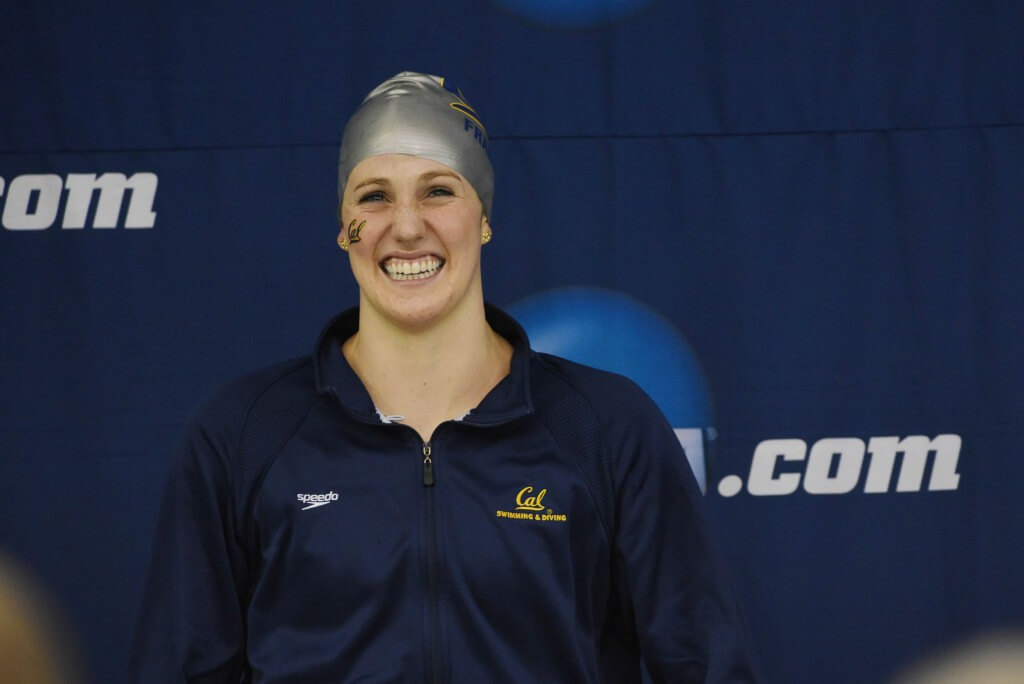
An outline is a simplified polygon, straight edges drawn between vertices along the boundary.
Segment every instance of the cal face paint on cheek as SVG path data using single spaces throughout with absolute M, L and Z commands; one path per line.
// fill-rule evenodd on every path
M 361 241 L 360 233 L 366 223 L 365 220 L 356 225 L 356 220 L 353 218 L 347 229 L 348 244 L 356 243 Z

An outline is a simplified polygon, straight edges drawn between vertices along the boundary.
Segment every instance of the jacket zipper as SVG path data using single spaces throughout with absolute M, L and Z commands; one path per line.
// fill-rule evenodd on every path
M 425 489 L 426 504 L 428 580 L 432 630 L 429 679 L 436 684 L 442 683 L 442 658 L 443 654 L 441 641 L 439 595 L 439 583 L 436 554 L 437 544 L 436 513 L 434 501 L 433 488 L 435 480 L 432 456 L 433 450 L 430 442 L 423 442 L 421 450 L 423 457 L 423 482 Z
M 423 484 L 429 487 L 434 485 L 433 462 L 431 457 L 432 451 L 432 447 L 430 442 L 423 442 L 422 446 L 423 460 Z
M 436 558 L 437 535 L 435 518 L 436 514 L 433 494 L 435 481 L 432 444 L 428 440 L 421 443 L 423 485 L 425 490 L 427 539 L 428 590 L 431 612 L 432 632 L 427 681 L 439 684 L 443 683 L 443 654 L 441 637 L 439 583 Z M 522 416 L 515 416 L 488 423 L 476 423 L 467 421 L 462 424 L 480 428 L 484 428 L 507 423 Z M 380 425 L 379 417 L 354 412 L 353 417 L 361 422 L 371 425 Z M 336 389 L 332 387 L 330 391 L 338 402 L 341 403 Z M 412 430 L 409 426 L 399 425 L 391 426 Z M 521 415 L 533 413 L 531 408 Z

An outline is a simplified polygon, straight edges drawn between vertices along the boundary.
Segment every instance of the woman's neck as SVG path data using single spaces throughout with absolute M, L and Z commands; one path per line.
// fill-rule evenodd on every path
M 413 427 L 426 442 L 440 423 L 464 415 L 477 406 L 486 394 L 508 373 L 512 352 L 511 345 L 487 325 L 482 302 L 464 311 L 454 311 L 447 319 L 425 329 L 408 331 L 362 307 L 360 311 L 360 326 L 358 332 L 343 343 L 343 351 L 350 365 L 360 378 L 378 409 L 386 415 L 402 415 L 402 423 Z

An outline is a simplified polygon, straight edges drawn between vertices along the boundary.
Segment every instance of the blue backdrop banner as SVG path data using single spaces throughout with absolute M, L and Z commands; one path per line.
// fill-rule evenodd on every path
M 1024 239 L 1024 59 L 1021 3 L 878 3 L 641 1 L 540 3 L 511 0 L 387 1 L 368 3 L 143 3 L 104 7 L 66 2 L 15 3 L 0 22 L 0 341 L 0 549 L 20 559 L 59 599 L 81 643 L 92 682 L 119 682 L 129 653 L 167 460 L 186 416 L 217 386 L 242 372 L 309 352 L 323 323 L 356 300 L 356 286 L 336 242 L 336 152 L 344 122 L 371 87 L 402 69 L 445 75 L 459 85 L 487 124 L 496 179 L 492 241 L 483 252 L 487 299 L 520 312 L 537 339 L 583 324 L 606 342 L 561 353 L 639 376 L 674 424 L 700 444 L 709 516 L 726 553 L 763 678 L 769 682 L 882 682 L 919 657 L 974 634 L 1024 623 L 1021 482 L 1024 476 L 1017 431 L 1024 406 Z

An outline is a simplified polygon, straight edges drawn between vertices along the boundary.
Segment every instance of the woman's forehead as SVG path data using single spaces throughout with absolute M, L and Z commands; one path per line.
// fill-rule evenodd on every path
M 465 178 L 451 167 L 436 161 L 408 154 L 392 153 L 372 156 L 360 161 L 353 169 L 349 176 L 347 186 L 351 188 L 362 183 L 371 178 L 378 178 L 382 180 L 406 180 L 447 175 L 465 183 Z

